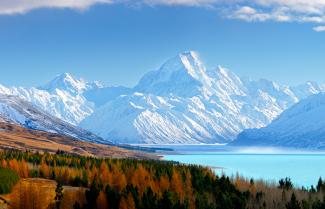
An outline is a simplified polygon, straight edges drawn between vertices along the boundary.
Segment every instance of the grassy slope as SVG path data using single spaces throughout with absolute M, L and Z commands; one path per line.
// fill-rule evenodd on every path
M 80 141 L 75 139 L 71 137 L 40 131 L 27 129 L 13 124 L 5 123 L 0 122 L 0 149 L 7 149 L 30 150 L 35 151 L 55 153 L 58 149 L 68 153 L 86 156 L 108 157 L 121 158 L 137 158 L 141 159 L 146 158 L 155 158 L 157 157 L 140 152 L 127 150 L 120 148 L 112 146 L 103 145 Z

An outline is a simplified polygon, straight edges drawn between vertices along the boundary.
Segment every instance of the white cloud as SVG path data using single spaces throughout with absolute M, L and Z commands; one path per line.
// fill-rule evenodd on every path
M 268 7 L 285 7 L 289 9 L 293 12 L 308 14 L 322 14 L 324 11 L 325 5 L 325 1 L 323 0 L 253 0 L 255 3 L 261 6 Z
M 292 21 L 292 18 L 290 14 L 285 13 L 281 10 L 268 11 L 258 10 L 249 6 L 243 6 L 239 8 L 234 10 L 228 11 L 229 15 L 227 17 L 231 19 L 238 19 L 250 22 L 254 22 L 254 21 L 258 22 L 262 22 L 266 21 L 271 20 L 279 22 L 287 22 Z
M 28 12 L 35 9 L 46 8 L 64 8 L 80 10 L 84 10 L 95 4 L 110 4 L 115 3 L 136 4 L 159 5 L 167 5 L 171 6 L 175 5 L 186 6 L 207 6 L 218 3 L 225 0 L 0 0 L 0 14 L 4 15 L 21 14 Z
M 313 30 L 317 32 L 324 32 L 325 30 L 325 26 L 316 26 L 318 27 L 314 27 Z
M 247 21 L 257 21 L 261 22 L 265 21 L 286 22 L 294 22 L 314 24 L 320 24 L 325 23 L 325 0 L 250 0 L 245 0 L 238 2 L 227 10 L 227 17 L 233 19 L 237 19 Z M 317 29 L 321 28 L 322 26 L 314 27 L 314 30 Z
M 269 19 L 270 19 L 270 15 L 266 13 L 263 13 L 256 11 L 257 10 L 253 8 L 248 6 L 244 6 L 236 10 L 231 14 L 228 16 L 229 18 L 240 19 L 246 21 L 265 21 Z
M 0 14 L 4 15 L 21 14 L 28 12 L 35 9 L 44 8 L 65 8 L 82 10 L 86 9 L 94 4 L 102 3 L 104 4 L 113 3 L 113 0 L 0 0 Z
M 80 10 L 84 10 L 95 4 L 113 4 L 120 3 L 130 5 L 144 5 L 157 6 L 161 5 L 170 6 L 184 6 L 207 7 L 219 8 L 217 11 L 224 11 L 219 14 L 232 19 L 237 19 L 245 21 L 254 22 L 274 21 L 279 22 L 294 22 L 314 24 L 325 24 L 325 0 L 0 0 L 0 15 L 9 15 L 25 13 L 35 9 L 44 8 L 66 8 Z

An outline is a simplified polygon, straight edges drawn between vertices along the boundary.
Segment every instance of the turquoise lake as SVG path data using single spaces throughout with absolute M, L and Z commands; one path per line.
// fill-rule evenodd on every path
M 223 173 L 229 176 L 238 174 L 248 178 L 260 179 L 278 182 L 280 178 L 290 177 L 295 185 L 309 187 L 312 185 L 316 185 L 320 175 L 324 180 L 325 174 L 325 154 L 301 153 L 295 154 L 289 153 L 291 154 L 260 154 L 262 153 L 254 154 L 250 153 L 224 152 L 209 150 L 208 152 L 200 151 L 181 151 L 179 150 L 180 154 L 163 155 L 165 160 L 170 160 L 188 164 L 197 164 L 212 167 L 218 175 Z

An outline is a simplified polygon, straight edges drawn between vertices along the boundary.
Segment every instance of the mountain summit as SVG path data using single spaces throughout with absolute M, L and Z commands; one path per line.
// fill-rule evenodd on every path
M 7 88 L 3 86 L 0 86 L 0 94 L 11 95 L 17 96 L 31 103 L 52 115 L 74 125 L 76 125 L 82 120 L 93 112 L 94 105 L 86 99 L 83 95 L 85 92 L 91 89 L 100 88 L 98 84 L 94 82 L 90 83 L 82 79 L 76 79 L 68 73 L 64 73 L 55 77 L 53 80 L 43 86 L 36 88 L 31 88 L 17 87 Z
M 161 68 L 155 71 L 152 71 L 143 76 L 139 83 L 134 89 L 139 92 L 148 93 L 152 93 L 158 95 L 168 95 L 170 94 L 185 97 L 189 97 L 201 94 L 204 86 L 209 80 L 204 66 L 195 52 L 191 51 L 182 53 L 171 59 L 161 66 Z
M 87 90 L 89 90 L 95 88 L 100 88 L 103 86 L 97 82 L 94 82 L 90 83 L 86 81 L 83 79 L 77 79 L 68 73 L 64 73 L 58 75 L 52 80 L 43 86 L 39 88 L 50 92 L 54 92 L 59 89 L 70 93 L 75 95 L 80 94 Z

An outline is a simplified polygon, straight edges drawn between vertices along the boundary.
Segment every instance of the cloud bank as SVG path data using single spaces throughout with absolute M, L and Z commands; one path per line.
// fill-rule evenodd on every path
M 84 10 L 96 4 L 123 4 L 130 5 L 134 4 L 138 5 L 161 6 L 178 6 L 205 7 L 216 8 L 220 15 L 227 18 L 240 20 L 248 22 L 263 22 L 267 21 L 284 22 L 294 22 L 315 24 L 312 30 L 319 32 L 324 31 L 325 17 L 325 0 L 0 0 L 0 15 L 6 15 L 23 14 L 35 9 L 46 8 L 65 8 L 79 10 Z
M 23 14 L 35 9 L 46 8 L 67 8 L 71 9 L 84 10 L 95 4 L 100 4 L 98 3 L 106 4 L 113 3 L 113 1 L 111 0 L 0 0 L 0 14 L 5 15 Z

